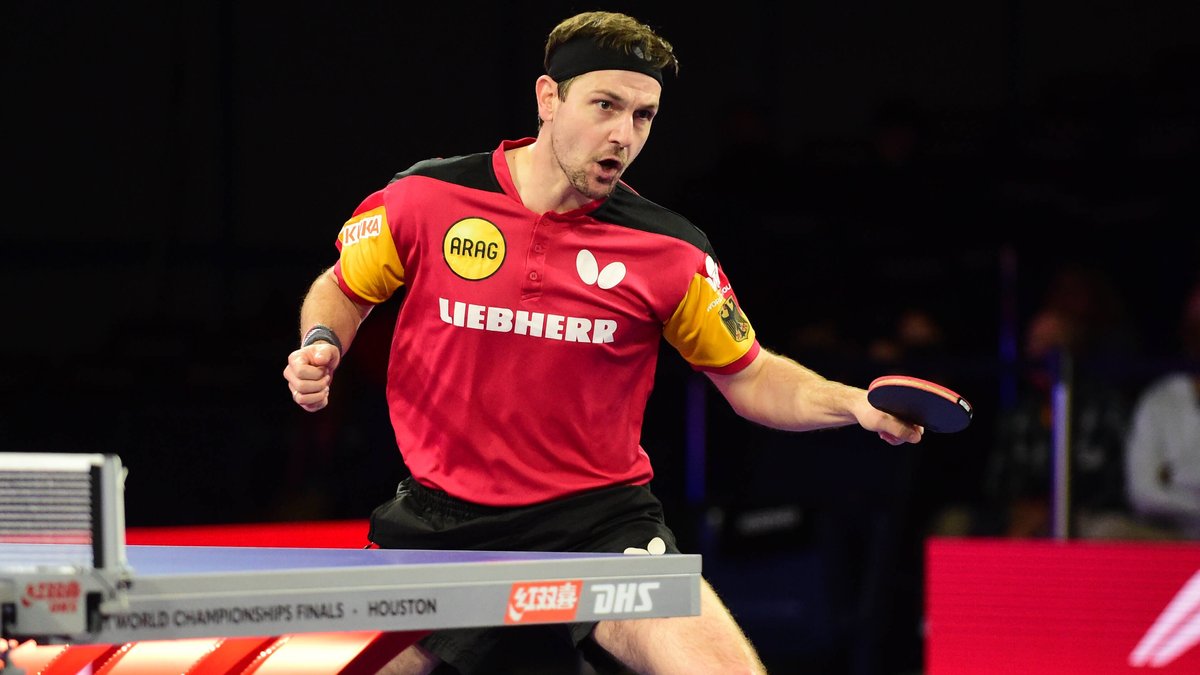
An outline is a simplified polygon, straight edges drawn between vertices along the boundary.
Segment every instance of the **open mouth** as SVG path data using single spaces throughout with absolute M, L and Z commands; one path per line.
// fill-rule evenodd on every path
M 615 182 L 620 177 L 624 164 L 616 159 L 609 158 L 597 161 L 599 169 L 597 180 L 604 184 L 609 184 Z

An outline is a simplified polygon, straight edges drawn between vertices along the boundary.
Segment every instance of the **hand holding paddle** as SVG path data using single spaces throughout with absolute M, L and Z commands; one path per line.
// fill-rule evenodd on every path
M 874 407 L 905 421 L 921 426 L 930 431 L 942 433 L 951 433 L 961 431 L 969 425 L 973 415 L 973 409 L 969 402 L 955 392 L 941 385 L 919 378 L 897 375 L 891 375 L 875 379 L 868 388 L 868 400 Z

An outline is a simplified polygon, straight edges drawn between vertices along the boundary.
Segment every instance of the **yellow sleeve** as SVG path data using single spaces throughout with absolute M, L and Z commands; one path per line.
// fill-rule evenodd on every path
M 385 301 L 405 282 L 404 269 L 395 245 L 387 215 L 386 206 L 382 205 L 357 214 L 345 223 L 338 236 L 338 246 L 340 250 L 339 269 L 342 284 L 362 300 L 377 304 Z
M 704 370 L 721 370 L 738 362 L 757 348 L 756 334 L 748 319 L 742 311 L 724 278 L 713 270 L 708 277 L 698 273 L 694 276 L 682 301 L 664 327 L 664 338 L 694 367 Z

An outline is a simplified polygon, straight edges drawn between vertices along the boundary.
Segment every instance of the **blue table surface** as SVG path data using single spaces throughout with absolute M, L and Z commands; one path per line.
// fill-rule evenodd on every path
M 305 570 L 327 568 L 356 568 L 399 565 L 434 565 L 458 563 L 513 563 L 562 560 L 589 560 L 623 557 L 620 553 L 524 552 L 303 548 L 265 548 L 242 547 L 131 545 L 127 548 L 127 561 L 136 574 L 161 575 L 253 571 Z

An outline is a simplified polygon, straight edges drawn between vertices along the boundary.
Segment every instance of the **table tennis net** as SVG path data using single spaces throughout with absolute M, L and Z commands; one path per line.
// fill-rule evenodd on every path
M 0 456 L 0 567 L 11 568 L 50 565 L 66 565 L 97 568 L 124 562 L 123 489 L 124 472 L 117 457 L 91 454 L 21 453 L 2 452 Z

